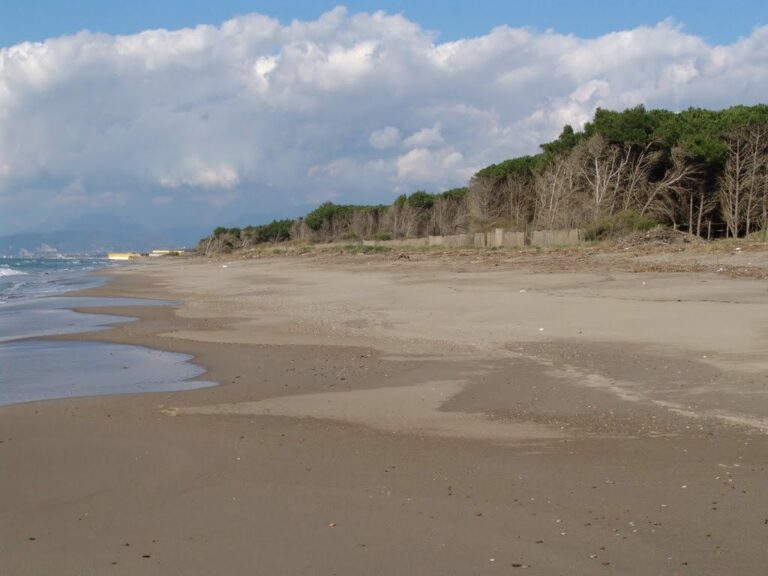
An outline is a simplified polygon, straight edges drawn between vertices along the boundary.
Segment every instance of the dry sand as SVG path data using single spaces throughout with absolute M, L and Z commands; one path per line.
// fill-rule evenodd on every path
M 751 272 L 767 269 L 765 252 L 744 254 L 597 256 L 574 267 L 571 257 L 364 256 L 168 261 L 126 269 L 98 294 L 179 299 L 178 307 L 100 310 L 142 318 L 106 332 L 61 338 L 134 343 L 193 354 L 221 386 L 191 391 L 41 402 L 0 408 L 1 574 L 509 574 L 765 574 L 768 549 L 768 282 L 753 278 L 734 278 L 707 270 L 748 258 Z M 630 272 L 650 268 L 661 270 L 688 269 L 705 272 Z

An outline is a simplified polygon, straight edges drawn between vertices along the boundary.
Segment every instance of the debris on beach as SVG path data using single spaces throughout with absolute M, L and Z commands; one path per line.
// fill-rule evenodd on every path
M 638 247 L 657 247 L 661 246 L 668 247 L 672 246 L 701 245 L 705 243 L 705 240 L 698 236 L 669 228 L 658 227 L 646 232 L 638 232 L 621 238 L 616 241 L 616 247 L 622 249 L 626 249 Z

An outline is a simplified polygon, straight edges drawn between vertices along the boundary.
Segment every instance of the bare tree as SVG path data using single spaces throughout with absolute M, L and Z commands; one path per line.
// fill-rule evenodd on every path
M 359 207 L 352 214 L 349 226 L 351 232 L 358 238 L 367 238 L 375 234 L 379 233 L 380 219 L 380 214 L 378 209 L 374 207 Z
M 393 235 L 397 237 L 408 237 L 408 233 L 412 226 L 410 215 L 407 211 L 405 196 L 402 196 L 393 203 L 389 210 Z
M 577 164 L 574 155 L 560 155 L 555 158 L 549 167 L 537 175 L 534 181 L 535 205 L 533 220 L 536 226 L 550 229 L 562 226 L 567 227 L 580 220 L 583 214 L 579 207 L 577 183 Z
M 761 194 L 760 192 L 762 209 L 761 220 L 761 225 L 763 232 L 763 240 L 768 242 L 768 163 L 766 163 L 760 179 L 761 185 Z
M 294 223 L 291 228 L 290 234 L 292 239 L 297 240 L 303 242 L 311 241 L 313 238 L 312 230 L 307 226 L 303 218 L 298 218 Z
M 592 213 L 592 218 L 596 220 L 606 213 L 611 214 L 614 210 L 616 201 L 620 194 L 625 178 L 630 166 L 630 156 L 624 148 L 609 144 L 602 135 L 597 134 L 578 146 L 573 152 L 579 157 L 580 175 L 584 182 L 591 201 Z
M 754 220 L 760 217 L 759 209 L 761 205 L 765 211 L 764 188 L 764 174 L 768 168 L 768 124 L 758 124 L 747 127 L 747 144 L 749 168 L 749 177 L 746 189 L 746 204 L 745 211 L 746 235 L 749 235 Z
M 742 191 L 747 173 L 743 139 L 736 137 L 729 142 L 729 155 L 721 178 L 719 187 L 722 212 L 727 226 L 727 233 L 734 237 L 738 236 L 739 227 L 741 223 Z
M 470 188 L 466 198 L 469 217 L 474 227 L 480 231 L 487 231 L 501 223 L 503 219 L 503 210 L 496 184 L 490 178 L 476 178 L 470 184 Z
M 466 231 L 467 226 L 467 218 L 468 214 L 466 200 L 465 198 L 461 199 L 438 197 L 435 202 L 432 208 L 429 227 L 431 232 L 438 235 L 447 235 Z
M 686 224 L 689 233 L 700 234 L 703 217 L 709 213 L 717 204 L 711 194 L 707 194 L 702 185 L 700 168 L 693 162 L 692 154 L 681 148 L 673 148 L 671 155 L 670 164 L 661 179 L 649 184 L 647 196 L 640 211 L 641 214 L 649 213 L 660 219 L 669 221 L 676 230 Z
M 535 209 L 536 200 L 534 179 L 531 175 L 509 174 L 504 181 L 502 189 L 506 211 L 508 215 L 509 224 L 513 227 L 519 229 L 524 229 L 532 222 Z
M 693 192 L 700 180 L 701 175 L 699 169 L 693 161 L 691 154 L 682 148 L 673 148 L 671 153 L 670 164 L 660 180 L 650 183 L 644 188 L 645 194 L 639 210 L 641 215 L 648 213 L 668 219 L 676 229 L 680 222 L 687 220 L 689 225 L 689 231 L 692 231 L 692 216 L 694 203 L 698 201 L 697 215 L 701 218 L 714 207 L 711 199 L 707 199 L 701 189 L 698 199 L 694 200 Z
M 765 206 L 763 176 L 768 164 L 768 127 L 764 123 L 746 127 L 733 133 L 728 140 L 729 152 L 719 184 L 720 202 L 729 235 L 736 237 L 743 231 L 745 235 L 749 235 L 755 219 L 765 220 Z
M 646 205 L 648 198 L 653 192 L 654 187 L 650 184 L 650 174 L 659 163 L 663 154 L 661 150 L 652 149 L 653 143 L 638 151 L 632 147 L 624 149 L 632 158 L 626 174 L 622 192 L 622 211 L 633 210 L 642 211 Z

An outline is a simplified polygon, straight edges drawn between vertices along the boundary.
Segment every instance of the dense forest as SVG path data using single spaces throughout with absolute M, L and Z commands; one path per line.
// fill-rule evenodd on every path
M 768 236 L 768 105 L 734 107 L 718 111 L 693 108 L 684 111 L 646 110 L 643 105 L 620 112 L 599 109 L 580 132 L 566 125 L 558 138 L 542 145 L 539 154 L 506 160 L 477 171 L 467 186 L 435 194 L 419 191 L 398 197 L 391 205 L 360 206 L 325 203 L 301 219 L 275 221 L 266 225 L 243 228 L 219 228 L 200 244 L 226 250 L 291 239 L 313 241 L 403 238 L 482 231 L 498 227 L 515 230 L 582 228 L 594 239 L 615 228 L 646 228 L 660 224 L 707 238 L 720 237 Z

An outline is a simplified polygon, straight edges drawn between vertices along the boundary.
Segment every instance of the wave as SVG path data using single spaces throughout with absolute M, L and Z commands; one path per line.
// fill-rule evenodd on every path
M 22 271 L 16 270 L 10 267 L 4 266 L 0 266 L 0 277 L 11 276 L 22 275 L 26 275 L 27 273 Z

